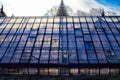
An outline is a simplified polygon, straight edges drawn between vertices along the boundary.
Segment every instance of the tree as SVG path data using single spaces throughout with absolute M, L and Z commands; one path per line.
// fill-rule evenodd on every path
M 73 13 L 72 9 L 68 6 L 65 5 L 63 1 L 64 0 L 61 0 L 61 2 L 58 8 L 58 6 L 55 6 L 49 10 L 47 12 L 45 15 L 46 16 L 69 16 L 70 14 L 70 17 Z
M 46 16 L 56 16 L 58 8 L 57 7 L 57 6 L 52 7 L 54 8 L 49 9 L 45 15 Z
M 45 16 L 57 16 L 58 8 L 58 6 L 55 6 L 53 7 L 46 12 Z M 74 15 L 73 11 L 69 6 L 65 6 L 66 10 L 66 13 L 70 16 Z
M 46 16 L 114 16 L 118 14 L 112 11 L 106 11 L 102 8 L 93 8 L 89 10 L 91 11 L 87 12 L 86 12 L 79 10 L 78 9 L 76 13 L 73 13 L 73 11 L 70 7 L 65 5 L 63 1 L 64 0 L 61 0 L 61 2 L 58 8 L 58 6 L 55 6 L 49 10 L 47 12 L 45 15 Z
M 87 16 L 89 14 L 85 12 L 84 12 L 80 10 L 79 10 L 74 14 L 77 16 Z
M 76 16 L 114 16 L 118 14 L 112 11 L 106 11 L 102 8 L 97 9 L 99 8 L 93 8 L 92 9 L 91 8 L 89 12 L 90 13 L 84 12 L 80 10 L 77 11 Z

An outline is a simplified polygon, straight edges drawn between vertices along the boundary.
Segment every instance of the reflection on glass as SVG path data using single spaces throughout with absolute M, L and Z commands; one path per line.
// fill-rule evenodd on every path
M 56 68 L 49 68 L 49 75 L 58 75 L 58 69 Z
M 30 18 L 28 22 L 31 23 L 33 23 L 35 19 L 36 18 Z
M 73 22 L 72 16 L 71 18 L 67 18 L 67 22 Z
M 80 74 L 89 74 L 89 69 L 87 68 L 81 68 L 80 70 Z
M 75 23 L 79 23 L 79 18 L 77 17 L 75 17 L 73 18 Z
M 17 18 L 16 23 L 21 23 L 22 19 L 23 18 Z
M 80 17 L 80 22 L 86 22 L 85 18 L 84 17 Z
M 60 18 L 59 17 L 55 17 L 54 20 L 54 22 L 59 22 L 60 20 Z
M 78 73 L 78 69 L 76 68 L 71 68 L 70 70 L 70 74 L 75 75 L 79 74 Z
M 109 74 L 109 68 L 102 68 L 101 67 L 100 72 L 101 75 L 105 75 Z
M 35 23 L 40 23 L 41 19 L 42 18 L 37 17 L 35 20 Z
M 48 75 L 48 68 L 40 68 L 39 73 L 42 75 Z
M 99 73 L 99 69 L 97 68 L 93 68 L 91 69 L 90 70 L 90 75 L 98 75 Z
M 5 20 L 1 17 L 0 21 L 4 21 L 4 23 L 0 25 L 0 59 L 1 63 L 12 63 L 17 64 L 21 63 L 28 64 L 40 64 L 40 65 L 44 63 L 45 67 L 40 69 L 30 68 L 26 70 L 26 68 L 20 70 L 20 74 L 24 73 L 25 74 L 39 74 L 37 73 L 44 74 L 54 75 L 63 74 L 67 75 L 70 74 L 77 75 L 78 73 L 83 74 L 92 74 L 90 75 L 99 74 L 117 74 L 119 69 L 117 68 L 109 68 L 109 66 L 102 68 L 101 68 L 101 64 L 102 66 L 106 65 L 110 63 L 109 65 L 114 65 L 119 63 L 120 57 L 120 35 L 119 30 L 120 26 L 118 17 L 91 17 L 87 16 L 89 17 L 79 17 L 81 18 L 75 17 L 24 17 L 10 18 L 6 17 Z M 17 73 L 15 69 L 15 71 L 11 69 L 10 69 L 9 73 L 13 74 Z M 83 64 L 88 66 L 84 66 L 87 68 L 80 68 L 79 70 L 79 67 L 84 67 L 80 65 Z M 68 65 L 74 64 L 78 66 L 71 66 L 68 68 Z M 99 63 L 100 67 L 100 68 L 95 68 Z M 61 69 L 61 65 L 62 65 L 62 67 L 66 65 L 67 67 Z M 94 68 L 87 64 L 92 64 Z M 55 68 L 54 66 L 60 66 L 59 68 Z M 96 66 L 94 67 L 94 63 Z M 42 67 L 44 66 L 39 66 Z M 70 68 L 73 67 L 75 68 Z
M 16 18 L 11 18 L 9 22 L 10 23 L 14 23 L 16 20 Z
M 48 21 L 48 23 L 52 23 L 53 22 L 53 18 L 49 18 Z
M 47 22 L 47 18 L 42 18 L 41 24 L 42 23 L 46 23 Z

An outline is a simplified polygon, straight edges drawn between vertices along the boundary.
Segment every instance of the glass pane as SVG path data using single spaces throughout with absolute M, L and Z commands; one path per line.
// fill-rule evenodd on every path
M 109 74 L 109 68 L 102 68 L 101 67 L 100 72 L 101 75 L 105 75 Z
M 79 50 L 78 53 L 79 59 L 79 63 L 87 63 L 87 55 L 85 51 L 86 50 Z

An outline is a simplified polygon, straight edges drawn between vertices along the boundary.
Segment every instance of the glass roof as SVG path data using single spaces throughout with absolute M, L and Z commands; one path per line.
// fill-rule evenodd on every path
M 119 64 L 120 62 L 120 18 L 119 16 L 115 17 L 99 17 L 93 16 L 95 17 L 12 17 L 0 18 L 0 64 L 6 63 L 9 64 L 29 63 L 32 64 L 32 63 L 39 64 L 54 64 L 58 65 L 61 64 L 65 65 L 70 64 L 77 64 L 75 65 L 84 64 L 110 64 L 115 63 Z

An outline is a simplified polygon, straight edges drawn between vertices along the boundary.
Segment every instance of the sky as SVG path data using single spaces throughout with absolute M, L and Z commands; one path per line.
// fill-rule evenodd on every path
M 13 14 L 16 16 L 41 16 L 45 15 L 45 14 L 47 11 L 48 10 L 54 6 L 58 6 L 60 4 L 60 0 L 0 0 L 0 5 L 4 4 L 2 5 L 4 5 L 4 10 L 8 16 L 11 16 Z M 103 8 L 107 10 L 112 10 L 107 6 L 105 6 L 96 2 L 96 0 L 64 0 L 64 3 L 72 8 L 74 12 L 77 10 L 81 10 L 86 12 L 90 12 L 88 11 L 92 8 Z

